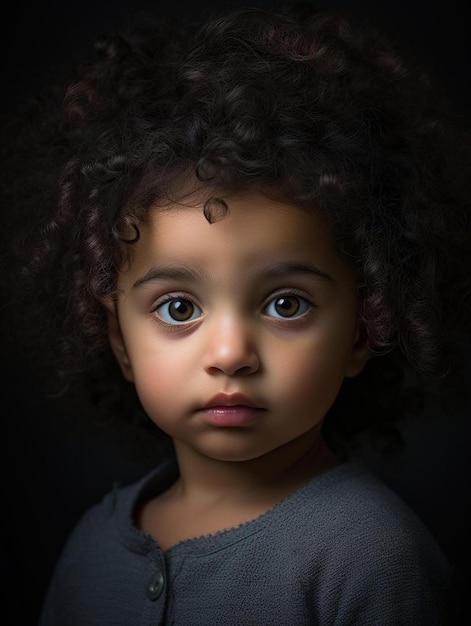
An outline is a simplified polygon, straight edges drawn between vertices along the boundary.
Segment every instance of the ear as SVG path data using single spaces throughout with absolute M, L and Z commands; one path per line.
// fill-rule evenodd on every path
M 108 335 L 110 345 L 124 377 L 129 382 L 134 382 L 134 378 L 131 363 L 126 348 L 120 325 L 119 319 L 114 302 L 111 299 L 102 302 L 107 310 Z
M 348 378 L 354 377 L 362 371 L 370 357 L 370 351 L 368 347 L 367 336 L 366 330 L 359 321 L 357 325 L 354 344 L 353 344 L 350 356 L 350 360 L 347 364 L 345 375 Z

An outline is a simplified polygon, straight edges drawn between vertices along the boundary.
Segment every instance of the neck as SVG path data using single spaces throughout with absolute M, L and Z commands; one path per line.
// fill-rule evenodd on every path
M 190 499 L 207 500 L 222 499 L 226 500 L 268 498 L 286 495 L 317 475 L 337 465 L 338 461 L 322 439 L 319 426 L 308 434 L 254 459 L 239 461 L 228 461 L 211 458 L 201 454 L 178 441 L 174 442 L 180 474 L 177 487 L 181 495 Z

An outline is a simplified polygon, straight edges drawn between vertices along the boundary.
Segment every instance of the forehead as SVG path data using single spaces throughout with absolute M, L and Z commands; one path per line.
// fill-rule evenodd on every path
M 147 271 L 151 265 L 156 263 L 201 266 L 212 271 L 228 266 L 246 272 L 257 266 L 287 261 L 294 262 L 309 262 L 336 272 L 344 269 L 345 263 L 336 252 L 332 244 L 328 226 L 318 213 L 305 210 L 288 203 L 275 200 L 257 192 L 244 192 L 223 197 L 228 211 L 211 224 L 203 214 L 204 200 L 172 205 L 151 209 L 146 222 L 139 226 L 141 238 L 133 247 L 127 271 L 134 275 Z
M 209 198 L 205 196 L 190 198 L 181 203 L 175 203 L 151 209 L 144 224 L 139 226 L 146 244 L 158 240 L 162 245 L 168 243 L 172 234 L 192 241 L 195 231 L 217 241 L 231 241 L 242 243 L 243 236 L 257 235 L 261 244 L 265 242 L 299 239 L 305 235 L 311 240 L 313 235 L 316 239 L 329 239 L 327 227 L 315 212 L 309 212 L 289 203 L 270 198 L 259 192 L 247 191 Z M 206 204 L 210 204 L 209 219 Z M 221 210 L 220 204 L 225 206 L 226 210 Z

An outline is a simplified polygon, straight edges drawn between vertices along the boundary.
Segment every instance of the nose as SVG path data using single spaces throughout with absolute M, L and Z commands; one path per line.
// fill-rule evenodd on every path
M 228 376 L 240 375 L 245 376 L 256 372 L 260 369 L 261 363 L 254 331 L 249 324 L 240 319 L 231 316 L 215 321 L 208 329 L 208 336 L 204 360 L 204 369 L 211 374 L 223 373 Z

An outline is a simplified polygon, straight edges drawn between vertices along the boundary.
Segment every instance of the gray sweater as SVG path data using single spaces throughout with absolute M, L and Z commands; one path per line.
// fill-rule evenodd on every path
M 449 579 L 448 567 L 437 545 L 419 520 L 394 493 L 358 465 L 344 464 L 312 480 L 257 519 L 215 534 L 182 541 L 163 553 L 152 537 L 138 530 L 131 520 L 139 502 L 166 489 L 176 478 L 176 467 L 167 464 L 135 484 L 116 490 L 84 515 L 71 535 L 56 568 L 43 609 L 40 626 L 156 626 L 160 624 L 175 624 L 179 626 L 294 626 L 308 625 L 337 626 L 430 626 L 449 623 L 445 617 Z

